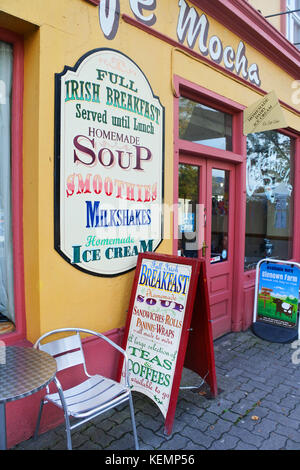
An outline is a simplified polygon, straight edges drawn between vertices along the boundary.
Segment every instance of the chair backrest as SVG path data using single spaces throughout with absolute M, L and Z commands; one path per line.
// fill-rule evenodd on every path
M 78 331 L 74 330 L 75 334 L 43 344 L 39 343 L 38 348 L 48 353 L 56 359 L 57 365 L 57 371 L 63 370 L 73 366 L 83 364 L 85 371 L 86 369 L 85 360 L 82 348 L 81 340 L 80 335 Z M 55 334 L 56 330 L 50 333 Z
M 128 361 L 127 354 L 125 350 L 106 336 L 102 334 L 88 329 L 71 327 L 73 328 L 64 328 L 53 330 L 44 334 L 38 339 L 34 345 L 34 348 L 37 348 L 47 352 L 55 358 L 57 363 L 57 371 L 63 370 L 72 366 L 83 364 L 84 369 L 86 376 L 91 377 L 91 376 L 87 371 L 86 364 L 81 341 L 80 334 L 81 333 L 89 335 L 93 335 L 101 339 L 107 343 L 122 354 L 124 362 L 123 364 L 125 377 L 125 382 L 127 387 L 130 387 Z M 54 334 L 69 333 L 75 333 L 75 334 L 43 344 L 40 343 L 46 338 Z

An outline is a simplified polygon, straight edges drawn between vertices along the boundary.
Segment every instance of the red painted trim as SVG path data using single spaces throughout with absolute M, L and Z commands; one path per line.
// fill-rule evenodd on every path
M 178 96 L 173 99 L 173 114 L 174 118 L 173 127 L 174 150 L 173 167 L 173 204 L 174 208 L 173 213 L 173 233 L 172 254 L 177 256 L 178 252 L 178 194 L 179 190 L 178 185 L 179 154 L 179 147 L 178 143 L 179 137 L 179 98 L 178 100 L 179 92 L 179 78 L 174 76 L 174 84 L 176 89 L 176 86 L 178 90 L 177 94 Z
M 14 50 L 12 96 L 11 150 L 12 166 L 12 199 L 13 247 L 14 271 L 14 290 L 15 316 L 16 328 L 15 332 L 0 336 L 0 339 L 8 345 L 16 342 L 25 337 L 26 329 L 25 308 L 24 269 L 23 234 L 23 171 L 22 160 L 23 156 L 22 152 L 23 138 L 23 97 L 24 75 L 24 58 L 23 41 L 21 37 L 10 31 L 0 28 L 0 40 L 13 44 Z
M 201 100 L 201 103 L 216 107 L 219 110 L 223 112 L 235 112 L 242 111 L 246 108 L 243 105 L 215 92 L 205 88 L 192 82 L 177 75 L 174 75 L 174 87 L 176 91 L 177 95 L 179 95 L 182 93 L 186 96 L 197 101 Z
M 226 160 L 236 163 L 236 172 L 235 215 L 236 219 L 235 228 L 235 255 L 233 273 L 233 283 L 235 295 L 232 300 L 232 331 L 237 331 L 248 328 L 251 324 L 245 314 L 244 295 L 246 289 L 254 288 L 255 280 L 255 270 L 249 271 L 244 271 L 244 264 L 240 261 L 244 259 L 245 247 L 245 230 L 240 227 L 245 227 L 246 217 L 246 138 L 243 134 L 243 106 L 222 96 L 186 80 L 178 76 L 174 76 L 174 86 L 176 93 L 173 104 L 174 112 L 174 162 L 173 175 L 174 181 L 173 196 L 174 206 L 178 201 L 178 174 L 179 154 L 181 155 L 180 160 L 185 161 L 186 157 L 182 157 L 182 154 L 188 154 L 190 161 L 196 155 L 214 158 L 218 157 Z M 222 111 L 233 113 L 233 152 L 220 151 L 196 144 L 184 141 L 179 139 L 178 124 L 179 118 L 178 99 L 181 94 L 218 108 Z M 295 164 L 294 195 L 293 260 L 299 261 L 300 257 L 300 220 L 298 216 L 300 209 L 300 186 L 295 182 L 300 181 L 300 132 L 285 128 L 278 131 L 295 139 Z M 177 211 L 174 211 L 174 220 L 173 231 L 177 230 Z M 177 243 L 173 242 L 173 253 L 176 254 L 177 248 Z
M 211 67 L 232 79 L 262 95 L 269 93 L 261 88 L 260 88 L 237 75 L 203 56 L 200 54 L 179 43 L 173 39 L 154 29 L 149 27 L 123 13 L 122 19 L 127 23 L 142 30 L 143 31 L 155 37 L 188 54 L 207 65 Z M 298 79 L 300 74 L 300 66 L 298 67 L 295 61 L 293 69 L 289 71 L 285 67 L 281 67 L 295 79 Z M 279 99 L 279 103 L 298 116 L 300 116 L 300 111 L 287 103 Z M 273 59 L 277 65 L 283 65 L 274 58 Z
M 300 54 L 296 47 L 291 44 L 277 29 L 254 8 L 248 3 L 243 0 L 207 0 L 190 0 L 190 2 L 226 27 L 235 34 L 269 58 L 296 79 L 299 77 L 300 67 Z
M 287 22 L 286 15 L 281 15 L 280 18 L 280 31 L 286 38 L 287 34 Z M 280 12 L 288 11 L 287 10 L 287 1 L 285 0 L 280 0 Z
M 175 146 L 192 153 L 202 154 L 211 158 L 224 158 L 233 162 L 241 162 L 241 156 L 240 154 L 241 148 L 240 136 L 236 134 L 235 130 L 239 130 L 242 123 L 242 112 L 246 107 L 237 102 L 223 96 L 215 92 L 193 83 L 177 75 L 174 75 L 174 86 L 177 95 L 174 100 L 176 106 L 174 110 L 176 113 L 175 120 L 178 119 L 179 114 L 178 107 L 178 97 L 183 96 L 213 107 L 223 112 L 232 114 L 233 118 L 233 151 L 226 151 L 217 149 L 199 144 L 195 144 L 191 142 L 187 142 L 179 139 L 178 126 L 177 122 L 177 130 L 174 135 Z M 239 119 L 237 124 L 235 119 Z M 174 132 L 175 130 L 175 122 L 174 124 Z M 188 144 L 188 148 L 184 147 Z
M 233 288 L 234 294 L 232 297 L 232 316 L 231 320 L 232 326 L 232 331 L 239 331 L 242 329 L 243 321 L 243 294 L 244 284 L 243 280 L 244 270 L 244 263 L 240 260 L 244 260 L 245 248 L 246 205 L 246 159 L 247 155 L 246 144 L 246 136 L 243 135 L 243 113 L 239 113 L 233 123 L 233 127 L 234 145 L 235 151 L 239 153 L 242 159 L 242 164 L 236 165 L 235 182 L 236 186 L 235 199 L 235 219 L 234 238 L 235 256 L 233 262 Z
M 179 140 L 180 153 L 193 155 L 202 156 L 212 159 L 219 160 L 224 160 L 229 161 L 233 163 L 242 163 L 242 158 L 241 156 L 229 151 L 221 150 L 220 149 L 184 140 L 177 139 Z
M 94 6 L 98 6 L 101 0 L 85 0 L 85 1 L 94 5 Z
M 295 139 L 294 150 L 294 180 L 293 184 L 294 192 L 294 203 L 293 226 L 293 259 L 299 262 L 300 258 L 300 236 L 299 238 L 300 230 L 300 221 L 299 217 L 300 211 L 300 189 L 299 185 L 300 177 L 300 139 L 299 137 Z
M 176 48 L 183 51 L 196 58 L 196 59 L 228 76 L 237 81 L 242 83 L 260 93 L 262 92 L 261 88 L 251 83 L 234 73 L 228 70 L 197 52 L 171 38 L 160 32 L 154 29 L 149 27 L 142 23 L 132 18 L 125 14 L 123 14 L 122 19 L 127 23 L 138 28 L 151 35 L 158 38 Z
M 234 197 L 235 215 L 233 231 L 234 243 L 233 276 L 232 284 L 235 295 L 232 296 L 232 311 L 231 322 L 233 331 L 238 331 L 242 330 L 243 312 L 244 267 L 240 260 L 244 259 L 245 241 L 244 234 L 245 230 L 241 230 L 241 227 L 245 226 L 246 206 L 245 202 L 246 174 L 246 138 L 243 134 L 243 110 L 246 108 L 241 104 L 193 83 L 176 75 L 174 77 L 174 87 L 176 94 L 174 101 L 174 167 L 173 171 L 174 177 L 174 192 L 173 196 L 174 204 L 178 204 L 178 171 L 179 155 L 181 161 L 191 160 L 196 155 L 195 162 L 203 157 L 207 158 L 235 164 L 235 192 Z M 221 111 L 232 114 L 233 118 L 233 152 L 216 149 L 198 144 L 196 144 L 179 139 L 178 125 L 179 117 L 179 97 L 181 95 L 213 107 Z M 177 229 L 177 223 L 178 219 L 177 211 L 174 211 L 174 234 Z M 173 253 L 175 254 L 177 250 L 177 243 L 173 242 Z M 188 157 L 182 156 L 188 154 Z
M 174 88 L 176 95 L 173 102 L 174 124 L 174 150 L 173 183 L 173 205 L 178 204 L 178 177 L 179 153 L 182 161 L 184 155 L 195 156 L 199 157 L 204 156 L 208 158 L 228 161 L 234 163 L 241 163 L 245 157 L 241 156 L 242 145 L 240 137 L 242 131 L 243 121 L 242 111 L 246 108 L 238 103 L 203 87 L 195 84 L 177 75 L 174 75 L 173 82 Z M 178 97 L 182 95 L 193 100 L 212 106 L 221 111 L 234 114 L 233 125 L 233 152 L 225 151 L 179 139 L 179 108 Z M 178 225 L 178 211 L 174 209 L 173 226 L 174 239 L 173 246 L 173 254 L 177 255 L 177 240 L 175 237 Z

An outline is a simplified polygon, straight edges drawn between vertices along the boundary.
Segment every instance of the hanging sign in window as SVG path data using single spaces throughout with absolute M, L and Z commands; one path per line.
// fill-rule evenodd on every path
M 77 268 L 95 275 L 115 275 L 123 273 L 135 267 L 139 253 L 155 250 L 161 241 L 163 189 L 164 109 L 141 69 L 126 55 L 111 49 L 96 49 L 82 56 L 74 67 L 66 67 L 62 73 L 56 75 L 55 156 L 55 248 L 67 261 Z
M 260 132 L 287 127 L 287 124 L 284 115 L 277 97 L 275 92 L 272 91 L 260 99 L 244 110 L 244 116 L 243 131 L 244 135 L 252 133 Z

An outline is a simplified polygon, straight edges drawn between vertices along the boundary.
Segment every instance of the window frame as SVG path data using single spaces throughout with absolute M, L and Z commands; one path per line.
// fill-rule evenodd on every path
M 13 258 L 14 294 L 15 316 L 15 331 L 0 335 L 0 341 L 2 341 L 7 345 L 15 343 L 25 338 L 26 330 L 25 307 L 24 268 L 23 225 L 23 167 L 22 163 L 23 157 L 23 99 L 24 77 L 24 51 L 23 38 L 17 34 L 13 32 L 0 27 L 0 41 L 8 43 L 13 46 L 13 65 L 12 88 L 11 121 L 11 160 L 12 194 L 12 213 L 13 235 Z
M 297 160 L 299 160 L 296 155 L 299 155 L 300 147 L 300 140 L 299 135 L 295 132 L 289 129 L 275 129 L 273 130 L 288 137 L 293 141 L 293 156 L 292 154 L 293 161 L 293 190 L 292 194 L 293 198 L 293 227 L 291 235 L 292 241 L 292 257 L 285 261 L 296 261 L 296 258 L 298 258 L 300 253 L 300 243 L 296 241 L 295 233 L 299 233 L 300 228 L 300 224 L 298 223 L 296 215 L 298 210 L 300 210 L 300 205 L 298 201 L 300 197 L 300 192 L 298 188 L 297 181 L 299 181 L 300 174 L 299 173 L 300 166 Z M 244 265 L 244 273 L 247 274 L 256 272 L 256 267 L 252 269 L 245 269 L 245 263 Z M 245 213 L 245 249 L 246 247 L 246 226 L 247 206 L 246 204 Z M 248 155 L 246 150 L 246 160 Z M 259 259 L 256 264 L 260 261 Z
M 295 24 L 296 22 L 298 24 L 300 29 L 300 12 L 294 12 L 296 13 L 291 13 L 286 15 L 286 36 L 289 41 L 293 44 L 294 44 L 294 40 Z M 286 11 L 291 11 L 297 9 L 296 5 L 295 0 L 286 0 Z M 300 9 L 300 4 L 299 7 Z
M 199 145 L 206 147 L 210 149 L 218 149 L 221 151 L 230 152 L 234 151 L 234 112 L 229 112 L 220 107 L 219 102 L 217 105 L 213 104 L 208 104 L 208 102 L 205 98 L 201 98 L 197 97 L 197 99 L 192 98 L 184 93 L 179 98 L 179 125 L 180 123 L 180 98 L 187 99 L 192 102 L 196 104 L 202 105 L 210 109 L 231 117 L 231 149 L 225 149 L 215 146 L 207 144 L 203 144 L 200 142 L 192 141 L 194 140 L 185 139 L 178 134 L 178 138 L 180 141 L 184 141 Z M 226 139 L 226 136 L 223 137 Z
M 201 156 L 201 155 L 219 160 L 225 160 L 237 165 L 238 172 L 237 177 L 238 186 L 236 192 L 241 191 L 242 197 L 237 201 L 237 205 L 242 211 L 239 223 L 244 225 L 242 237 L 235 234 L 241 254 L 245 252 L 246 210 L 246 162 L 247 158 L 246 143 L 246 136 L 243 135 L 243 112 L 246 107 L 240 104 L 203 87 L 187 80 L 177 75 L 174 75 L 174 139 L 174 201 L 175 203 L 178 191 L 177 183 L 178 174 L 177 170 L 179 161 L 179 153 Z M 221 150 L 182 140 L 179 137 L 179 108 L 179 96 L 183 96 L 219 110 L 233 115 L 233 151 Z M 293 245 L 291 262 L 300 259 L 300 218 L 296 216 L 300 211 L 300 185 L 296 183 L 300 181 L 300 132 L 290 128 L 276 129 L 276 130 L 294 139 L 294 202 L 293 229 Z M 236 264 L 236 270 L 246 283 L 254 281 L 256 269 L 245 271 L 244 262 Z M 173 229 L 176 230 L 177 224 L 177 218 L 174 216 Z M 173 244 L 173 254 L 177 253 Z

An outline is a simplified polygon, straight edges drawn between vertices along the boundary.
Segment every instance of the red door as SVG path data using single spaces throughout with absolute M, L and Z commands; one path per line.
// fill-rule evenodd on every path
M 213 333 L 215 338 L 231 331 L 233 280 L 234 232 L 235 168 L 233 164 L 220 162 L 209 159 L 181 155 L 179 167 L 178 196 L 178 249 L 181 255 L 189 257 L 205 257 L 206 261 Z

